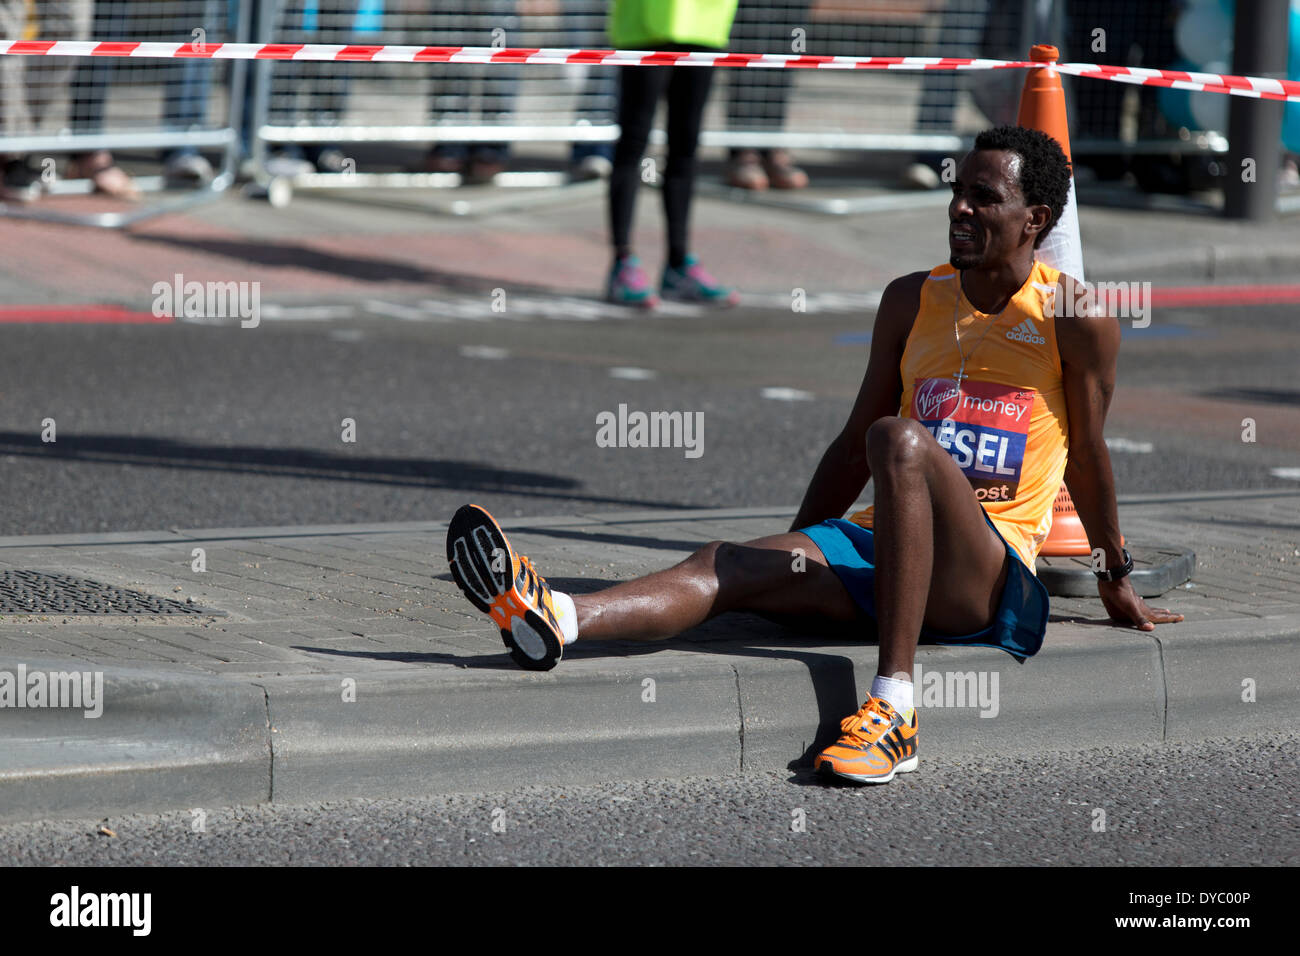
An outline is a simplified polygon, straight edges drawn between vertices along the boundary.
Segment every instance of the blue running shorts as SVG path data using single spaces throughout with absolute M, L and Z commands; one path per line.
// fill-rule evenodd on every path
M 963 636 L 941 635 L 922 629 L 921 642 L 948 645 L 993 647 L 1004 650 L 1021 662 L 1040 651 L 1045 633 L 1049 610 L 1049 597 L 1045 587 L 1027 567 L 984 512 L 985 519 L 1005 546 L 1011 561 L 994 624 L 983 630 Z M 799 530 L 815 543 L 863 613 L 875 619 L 874 586 L 874 536 L 871 530 L 846 520 L 833 519 Z

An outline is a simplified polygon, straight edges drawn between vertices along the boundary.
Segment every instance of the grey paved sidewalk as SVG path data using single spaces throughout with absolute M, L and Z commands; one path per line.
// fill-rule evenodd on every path
M 875 647 L 822 635 L 797 635 L 751 616 L 728 615 L 666 645 L 575 645 L 557 669 L 542 675 L 520 671 L 506 657 L 497 634 L 459 595 L 443 559 L 445 523 L 359 527 L 180 530 L 71 537 L 0 539 L 0 568 L 62 572 L 226 612 L 198 618 L 0 616 L 0 671 L 104 671 L 104 716 L 89 719 L 70 709 L 0 709 L 0 819 L 256 802 L 462 790 L 741 769 L 776 769 L 808 757 L 860 703 L 874 671 Z M 1121 524 L 1129 541 L 1192 548 L 1198 556 L 1194 581 L 1148 603 L 1178 609 L 1187 620 L 1146 634 L 1107 625 L 1098 600 L 1054 598 L 1045 649 L 1025 667 L 994 650 L 923 647 L 919 666 L 944 677 L 943 696 L 921 701 L 927 756 L 973 749 L 1059 750 L 1123 740 L 1166 741 L 1281 727 L 1300 715 L 1300 492 L 1131 498 L 1121 501 Z M 514 521 L 506 531 L 556 587 L 581 591 L 664 567 L 711 538 L 744 540 L 787 528 L 788 510 L 597 514 Z M 206 573 L 190 570 L 195 547 L 205 549 Z M 960 674 L 976 680 L 967 699 Z

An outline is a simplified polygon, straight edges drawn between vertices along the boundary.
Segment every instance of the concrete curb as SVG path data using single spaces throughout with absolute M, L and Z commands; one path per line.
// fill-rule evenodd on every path
M 1083 749 L 1109 744 L 1158 743 L 1162 738 L 1163 685 L 1157 651 L 1151 641 L 1120 634 L 1093 635 L 1091 644 L 1048 649 L 1023 667 L 1001 652 L 989 649 L 922 648 L 918 653 L 915 691 L 923 726 L 922 761 L 995 753 L 1014 755 Z M 748 769 L 771 770 L 785 768 L 794 753 L 808 762 L 839 735 L 839 720 L 855 711 L 866 694 L 876 667 L 875 647 L 861 647 L 845 655 L 854 667 L 833 673 L 791 673 L 789 668 L 751 662 L 740 669 L 746 720 L 745 764 Z M 986 687 L 993 706 L 979 706 Z
M 93 546 L 218 541 L 260 540 L 411 533 L 445 535 L 448 521 L 422 521 L 193 529 L 172 528 L 164 530 L 65 534 L 0 536 L 0 549 L 51 547 L 89 547 Z M 635 511 L 585 512 L 575 514 L 509 518 L 505 524 L 507 532 L 552 527 L 580 527 L 605 524 L 627 525 L 687 520 L 725 520 L 731 518 L 777 518 L 787 521 L 796 515 L 795 507 L 774 505 L 733 508 L 667 509 Z M 1235 490 L 1123 494 L 1117 496 L 1117 506 L 1212 501 L 1236 501 L 1261 498 L 1300 497 L 1300 489 L 1280 487 L 1240 491 Z M 854 503 L 846 513 L 861 509 L 872 503 L 870 497 Z
M 1174 742 L 1204 737 L 1203 726 L 1210 722 L 1223 734 L 1236 735 L 1285 726 L 1300 720 L 1300 616 L 1290 614 L 1265 617 L 1252 624 L 1250 636 L 1225 638 L 1223 626 L 1212 622 L 1183 623 L 1176 629 L 1156 632 L 1167 682 L 1166 739 Z
M 768 646 L 722 641 L 630 653 L 593 649 L 542 675 L 495 667 L 373 673 L 356 680 L 355 702 L 346 702 L 342 676 L 225 680 L 158 671 L 105 669 L 105 715 L 93 721 L 72 710 L 23 710 L 4 713 L 5 746 L 0 751 L 0 821 L 247 804 L 403 796 L 727 772 L 784 770 L 805 762 L 838 733 L 838 720 L 857 709 L 874 673 L 876 650 L 870 645 L 808 645 L 794 641 Z M 923 647 L 918 654 L 925 759 L 957 759 L 991 752 L 1010 755 L 1191 740 L 1300 725 L 1300 613 L 1257 619 L 1227 630 L 1223 623 L 1192 623 L 1145 633 L 1058 623 L 1049 646 L 1025 667 L 994 650 Z M 29 669 L 75 669 L 70 661 L 25 661 Z M 1255 680 L 1256 702 L 1243 701 L 1243 680 Z M 980 684 L 996 697 L 980 699 Z
M 103 676 L 103 714 L 88 718 L 81 709 L 4 709 L 3 714 L 3 746 L 0 750 L 0 822 L 46 817 L 90 815 L 125 809 L 179 809 L 205 805 L 265 802 L 271 795 L 267 770 L 270 753 L 265 692 L 250 684 L 129 669 L 96 668 Z M 22 661 L 28 671 L 86 671 L 85 661 L 34 659 Z M 0 670 L 16 672 L 18 662 L 0 661 Z
M 87 547 L 91 546 L 306 538 L 379 534 L 400 534 L 410 532 L 441 536 L 446 534 L 447 521 L 408 522 L 190 529 L 172 528 L 161 531 L 109 532 L 70 534 L 0 536 L 0 549 L 48 547 Z M 507 526 L 514 530 L 550 527 L 581 527 L 604 524 L 629 524 L 683 520 L 769 517 L 792 518 L 796 512 L 788 506 L 762 506 L 745 508 L 658 510 L 588 513 L 510 518 Z
M 630 673 L 589 670 L 574 676 L 498 673 L 450 680 L 418 677 L 386 680 L 372 691 L 360 680 L 356 705 L 341 703 L 337 682 L 295 679 L 267 682 L 277 740 L 273 799 L 294 802 L 317 799 L 512 788 L 525 784 L 570 784 L 642 773 L 653 776 L 738 770 L 738 710 L 734 670 L 719 663 L 692 662 L 655 670 L 655 703 L 645 702 L 642 681 Z

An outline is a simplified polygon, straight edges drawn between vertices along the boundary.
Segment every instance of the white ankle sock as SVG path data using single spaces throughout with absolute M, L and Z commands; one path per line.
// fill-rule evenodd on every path
M 909 681 L 877 676 L 873 680 L 870 693 L 874 697 L 886 700 L 905 720 L 910 722 L 914 710 L 913 683 Z
M 556 617 L 562 631 L 563 643 L 567 645 L 576 641 L 578 634 L 578 628 L 576 608 L 574 602 L 570 596 L 562 592 L 552 589 L 551 593 L 555 607 Z

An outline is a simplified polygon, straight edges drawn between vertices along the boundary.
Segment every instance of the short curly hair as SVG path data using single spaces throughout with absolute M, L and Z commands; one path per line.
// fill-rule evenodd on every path
M 1042 131 L 1020 126 L 1001 126 L 978 133 L 974 143 L 974 151 L 997 150 L 1014 152 L 1022 158 L 1019 167 L 1019 186 L 1027 205 L 1047 205 L 1051 212 L 1048 224 L 1036 237 L 1035 249 L 1059 221 L 1067 201 L 1072 173 L 1070 164 L 1058 142 Z

